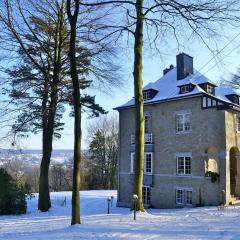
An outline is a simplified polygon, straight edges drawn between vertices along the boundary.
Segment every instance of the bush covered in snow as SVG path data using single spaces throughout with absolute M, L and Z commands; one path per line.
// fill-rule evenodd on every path
M 2 168 L 0 168 L 0 215 L 7 214 L 19 214 L 26 213 L 27 205 L 25 197 L 27 192 L 25 187 L 21 186 L 19 186 L 16 182 L 7 172 L 7 171 Z

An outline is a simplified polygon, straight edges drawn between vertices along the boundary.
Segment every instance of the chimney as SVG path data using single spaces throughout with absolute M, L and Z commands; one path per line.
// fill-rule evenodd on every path
M 193 57 L 190 56 L 184 53 L 181 53 L 176 56 L 177 68 L 177 80 L 180 80 L 186 78 L 189 74 L 193 74 Z
M 170 67 L 163 70 L 163 75 L 167 74 L 168 72 L 174 68 L 174 66 L 172 64 L 169 66 Z

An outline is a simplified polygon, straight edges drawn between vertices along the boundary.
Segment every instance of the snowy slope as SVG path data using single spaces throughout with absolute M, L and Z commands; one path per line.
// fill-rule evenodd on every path
M 138 214 L 137 221 L 133 222 L 133 217 L 128 208 L 119 208 L 115 207 L 116 199 L 116 191 L 82 191 L 81 198 L 82 224 L 77 226 L 70 226 L 70 217 L 71 209 L 70 205 L 71 199 L 71 193 L 67 192 L 51 194 L 53 206 L 50 212 L 46 213 L 41 213 L 36 211 L 37 203 L 37 198 L 30 200 L 28 209 L 29 213 L 25 215 L 15 216 L 0 216 L 0 238 L 5 240 L 12 239 L 22 240 L 49 239 L 65 240 L 72 239 L 92 239 L 96 240 L 101 239 L 132 239 L 136 240 L 145 239 L 206 239 L 240 239 L 240 207 L 230 207 L 224 210 L 219 211 L 216 207 L 192 208 L 161 210 L 149 210 L 148 213 Z M 114 205 L 111 209 L 111 214 L 107 216 L 107 203 L 106 198 L 114 194 Z M 66 195 L 67 201 L 67 207 L 61 206 Z

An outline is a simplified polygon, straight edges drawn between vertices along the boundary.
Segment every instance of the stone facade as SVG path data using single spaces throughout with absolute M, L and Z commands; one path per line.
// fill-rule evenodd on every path
M 155 103 L 144 106 L 144 113 L 150 117 L 150 122 L 149 127 L 152 134 L 152 144 L 145 145 L 145 152 L 151 152 L 153 157 L 152 164 L 152 174 L 144 174 L 144 180 L 143 185 L 147 185 L 151 190 L 151 194 L 149 206 L 157 208 L 172 208 L 185 206 L 212 205 L 218 205 L 223 201 L 228 204 L 234 201 L 230 189 L 230 150 L 234 147 L 239 149 L 240 145 L 239 134 L 236 130 L 236 116 L 237 112 L 233 110 L 220 110 L 216 108 L 202 108 L 202 96 L 193 96 L 188 98 L 159 103 Z M 124 108 L 119 110 L 120 139 L 119 165 L 119 175 L 118 206 L 130 206 L 132 195 L 132 190 L 133 174 L 131 171 L 131 152 L 134 152 L 134 144 L 131 144 L 131 134 L 134 134 L 135 129 L 134 116 L 134 107 Z M 189 113 L 191 126 L 190 130 L 184 133 L 176 133 L 176 115 L 180 113 Z M 177 173 L 177 155 L 191 156 L 191 174 L 183 175 Z M 191 204 L 182 203 L 178 204 L 176 200 L 177 188 L 187 192 L 191 190 Z M 216 182 L 212 182 L 210 177 L 205 176 L 206 171 L 214 167 L 218 171 L 220 178 Z M 235 196 L 239 195 L 238 188 L 238 183 L 240 183 L 240 175 L 235 174 L 236 186 Z M 222 200 L 222 189 L 225 193 L 224 201 Z M 235 154 L 238 162 L 238 154 Z M 236 165 L 240 168 L 240 164 Z M 240 169 L 236 172 L 240 173 Z

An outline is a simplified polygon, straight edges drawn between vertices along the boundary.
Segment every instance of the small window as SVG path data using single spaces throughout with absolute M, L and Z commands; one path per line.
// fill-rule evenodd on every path
M 151 174 L 152 172 L 152 153 L 146 153 L 145 156 L 145 171 L 143 172 Z
M 190 118 L 190 114 L 188 113 L 186 114 L 177 114 L 176 117 L 177 124 L 176 122 L 177 128 L 177 133 L 185 132 L 189 132 L 191 129 Z
M 211 98 L 207 98 L 207 103 L 208 107 L 211 107 L 212 105 L 212 99 Z
M 183 204 L 184 202 L 184 197 L 183 192 L 184 194 L 183 189 L 177 189 L 176 192 L 176 203 L 179 204 Z
M 142 196 L 143 204 L 146 205 L 150 205 L 151 201 L 151 187 L 149 186 L 143 186 L 142 191 Z
M 189 85 L 186 85 L 181 87 L 181 92 L 182 94 L 190 92 L 190 88 Z
M 240 132 L 240 116 L 237 115 L 236 118 L 236 131 L 239 132 Z
M 146 100 L 150 100 L 151 98 L 151 92 L 149 91 L 143 91 L 143 99 Z
M 177 159 L 177 174 L 180 175 L 190 175 L 191 173 L 191 157 L 189 156 L 178 156 Z
M 204 96 L 202 100 L 203 108 L 206 108 L 207 106 L 207 98 L 205 97 Z
M 176 204 L 187 205 L 192 205 L 192 190 L 185 188 L 179 188 L 177 189 L 176 190 Z
M 135 153 L 132 152 L 131 155 L 131 159 L 130 168 L 130 172 L 133 173 L 134 171 L 134 161 Z
M 207 93 L 214 94 L 214 87 L 208 84 L 207 85 L 207 89 L 206 87 Z
M 192 191 L 188 190 L 185 190 L 185 196 L 186 204 L 188 205 L 192 205 Z
M 144 118 L 144 127 L 145 133 L 151 133 L 151 116 L 149 115 L 145 115 Z
M 240 105 L 239 104 L 239 97 L 235 95 L 234 97 L 233 95 L 233 103 Z

